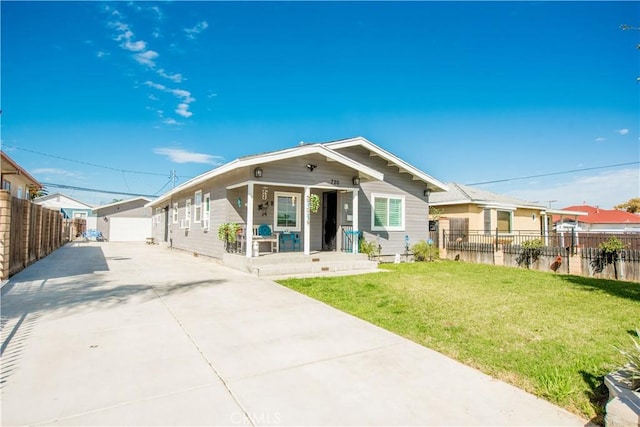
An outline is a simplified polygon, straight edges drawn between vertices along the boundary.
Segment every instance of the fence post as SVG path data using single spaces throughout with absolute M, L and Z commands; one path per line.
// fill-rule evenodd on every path
M 440 217 L 438 223 L 439 228 L 442 230 L 442 239 L 438 238 L 439 254 L 440 259 L 447 259 L 446 233 L 449 228 L 449 219 L 445 217 Z
M 12 213 L 11 204 L 11 196 L 9 191 L 5 190 L 0 190 L 0 280 L 8 279 L 10 266 L 10 248 L 11 244 L 10 237 L 11 211 Z
M 496 227 L 496 231 L 495 236 L 496 236 L 495 243 L 495 251 L 497 252 L 499 248 L 499 231 L 498 227 Z
M 571 235 L 571 249 L 570 254 L 573 255 L 575 254 L 575 239 L 576 235 L 575 228 L 572 228 Z

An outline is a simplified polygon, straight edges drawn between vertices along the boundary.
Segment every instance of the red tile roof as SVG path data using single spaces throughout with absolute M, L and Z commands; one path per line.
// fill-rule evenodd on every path
M 576 205 L 563 208 L 563 210 L 581 211 L 586 213 L 589 215 L 576 217 L 578 222 L 593 224 L 640 224 L 640 215 L 635 214 L 620 210 L 609 210 L 587 205 Z M 553 221 L 555 222 L 560 220 L 560 215 L 553 215 Z M 564 218 L 569 218 L 568 216 L 564 216 Z

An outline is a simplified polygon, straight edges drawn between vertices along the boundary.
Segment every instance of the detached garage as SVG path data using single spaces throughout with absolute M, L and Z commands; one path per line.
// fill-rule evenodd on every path
M 107 241 L 120 241 L 143 242 L 152 235 L 152 221 L 151 208 L 143 207 L 151 200 L 143 197 L 139 197 L 132 199 L 124 200 L 101 206 L 93 209 L 93 212 L 97 214 L 97 228 L 102 234 Z

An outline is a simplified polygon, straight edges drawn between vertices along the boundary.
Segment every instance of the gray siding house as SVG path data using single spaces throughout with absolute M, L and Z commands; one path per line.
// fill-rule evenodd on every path
M 267 228 L 280 243 L 275 247 L 281 251 L 293 250 L 308 254 L 317 251 L 358 252 L 358 235 L 365 239 L 378 241 L 384 254 L 404 253 L 407 238 L 411 244 L 428 238 L 428 199 L 431 192 L 447 191 L 446 185 L 361 137 L 325 143 L 303 144 L 294 148 L 242 157 L 191 179 L 147 204 L 153 211 L 152 235 L 155 240 L 175 248 L 222 259 L 226 249 L 217 232 L 220 223 L 236 222 L 245 230 L 238 250 L 248 258 L 255 256 L 254 242 L 258 241 L 263 250 L 265 242 L 255 231 Z M 316 198 L 321 202 L 317 212 L 312 212 L 311 201 Z M 297 244 L 287 246 L 286 237 L 291 237 Z

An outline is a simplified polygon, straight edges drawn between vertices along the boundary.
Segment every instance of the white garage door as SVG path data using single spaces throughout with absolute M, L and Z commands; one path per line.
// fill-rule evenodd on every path
M 115 217 L 109 218 L 110 226 L 108 240 L 111 241 L 139 241 L 144 242 L 147 237 L 151 237 L 152 233 L 152 223 L 151 218 L 137 218 Z

